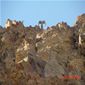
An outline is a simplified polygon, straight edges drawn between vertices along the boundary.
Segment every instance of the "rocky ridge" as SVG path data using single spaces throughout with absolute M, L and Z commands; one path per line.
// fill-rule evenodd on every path
M 83 14 L 78 17 L 76 22 L 74 26 L 72 27 L 69 26 L 64 22 L 59 23 L 55 26 L 50 27 L 46 29 L 42 29 L 38 26 L 32 27 L 33 26 L 26 27 L 22 24 L 24 23 L 20 21 L 13 21 L 9 19 L 7 21 L 4 30 L 3 27 L 0 27 L 0 85 L 84 85 L 85 83 L 85 14 Z M 81 77 L 80 80 L 76 79 L 61 79 L 66 75 L 77 75 Z

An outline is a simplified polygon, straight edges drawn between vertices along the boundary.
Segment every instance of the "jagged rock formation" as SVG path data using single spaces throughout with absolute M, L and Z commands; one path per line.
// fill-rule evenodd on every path
M 85 85 L 85 14 L 80 15 L 77 20 L 75 25 L 72 27 L 68 26 L 65 22 L 59 23 L 55 26 L 49 27 L 49 28 L 45 30 L 36 25 L 35 27 L 29 26 L 30 27 L 25 27 L 22 22 L 18 21 L 13 21 L 9 19 L 7 20 L 6 25 L 4 29 L 0 26 L 0 85 Z M 63 79 L 61 78 L 65 75 L 77 75 L 81 77 L 80 80 L 74 79 Z

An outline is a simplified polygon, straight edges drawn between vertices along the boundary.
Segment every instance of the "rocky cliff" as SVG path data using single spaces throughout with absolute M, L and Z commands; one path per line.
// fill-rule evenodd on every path
M 42 29 L 38 26 L 36 25 L 35 27 L 29 26 L 30 27 L 25 27 L 22 22 L 18 21 L 13 21 L 9 19 L 7 21 L 4 30 L 3 27 L 0 27 L 0 85 L 85 85 L 85 14 L 83 14 L 78 17 L 76 22 L 74 26 L 72 27 L 68 26 L 65 22 L 58 23 L 57 25 L 50 27 L 46 29 Z M 79 79 L 74 77 L 70 79 L 71 78 L 65 78 L 65 75 L 70 76 L 74 76 L 76 75 L 80 77 Z

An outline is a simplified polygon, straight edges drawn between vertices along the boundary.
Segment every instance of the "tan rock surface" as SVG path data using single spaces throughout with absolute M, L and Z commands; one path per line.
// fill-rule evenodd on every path
M 80 30 L 79 32 L 80 29 L 84 30 L 80 33 L 84 35 L 85 34 L 84 29 L 85 31 L 85 14 L 79 16 L 77 22 L 76 20 L 76 25 L 75 25 L 72 27 L 68 26 L 65 22 L 60 23 L 55 26 L 50 27 L 47 29 L 40 29 L 40 27 L 36 25 L 35 27 L 29 26 L 30 27 L 25 27 L 21 21 L 15 22 L 13 21 L 12 25 L 10 25 L 10 29 L 8 30 L 5 29 L 1 27 L 0 30 L 0 85 L 85 85 L 85 42 L 84 38 L 85 36 L 81 36 L 82 44 L 83 45 L 79 45 L 79 40 Z M 76 79 L 71 80 L 67 79 L 68 80 L 62 79 L 61 78 L 66 75 L 78 75 L 81 77 L 80 80 L 74 80 Z

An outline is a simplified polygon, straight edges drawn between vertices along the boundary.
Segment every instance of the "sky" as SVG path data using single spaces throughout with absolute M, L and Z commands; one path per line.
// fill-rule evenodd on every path
M 6 21 L 8 18 L 12 20 L 23 21 L 24 25 L 27 26 L 31 25 L 34 26 L 39 23 L 37 22 L 40 20 L 45 20 L 46 22 L 46 26 L 50 26 L 55 25 L 59 22 L 63 22 L 61 21 L 67 22 L 67 24 L 71 26 L 75 23 L 77 16 L 81 15 L 81 14 L 85 13 L 85 0 L 0 0 L 0 25 L 4 26 Z

